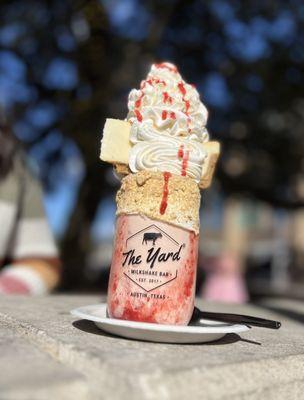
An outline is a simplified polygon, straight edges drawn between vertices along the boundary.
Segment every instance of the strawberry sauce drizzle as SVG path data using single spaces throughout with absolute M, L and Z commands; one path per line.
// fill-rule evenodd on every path
M 147 84 L 151 85 L 152 86 L 155 84 L 160 84 L 160 83 L 166 86 L 166 82 L 164 80 L 156 78 L 149 78 L 149 79 L 142 81 L 140 86 L 140 90 L 141 92 L 139 98 L 135 101 L 135 105 L 134 112 L 138 121 L 141 122 L 142 122 L 143 118 L 141 113 L 140 110 L 139 110 L 142 104 L 142 100 L 145 94 L 144 90 Z M 172 99 L 171 98 L 167 93 L 168 97 L 168 100 L 171 104 L 172 103 Z
M 184 156 L 184 146 L 185 145 L 181 144 L 178 150 L 178 158 L 183 158 Z
M 144 92 L 143 90 L 145 86 L 145 82 L 142 86 L 140 97 L 135 101 L 135 105 L 134 112 L 138 121 L 141 122 L 142 122 L 143 118 L 141 112 L 140 113 L 139 108 L 141 107 L 143 96 L 144 98 Z
M 167 112 L 168 111 L 164 110 L 162 112 L 162 120 L 165 120 L 167 117 Z
M 170 177 L 172 176 L 171 173 L 166 171 L 167 172 L 163 172 L 164 182 L 163 190 L 162 199 L 160 206 L 160 213 L 162 216 L 165 212 L 167 207 L 168 197 L 169 192 L 168 185 Z
M 166 120 L 168 117 L 168 115 L 170 119 L 176 119 L 176 115 L 175 112 L 168 112 L 167 110 L 163 110 L 162 113 L 162 120 Z
M 186 111 L 185 111 L 187 115 L 188 115 L 190 107 L 190 102 L 188 100 L 184 100 L 185 104 Z
M 185 105 L 185 113 L 188 117 L 189 115 L 190 106 L 190 102 L 187 100 L 185 98 L 187 92 L 183 82 L 180 82 L 178 85 L 178 87 L 182 95 L 182 99 Z M 191 128 L 189 126 L 191 120 L 190 117 L 187 118 L 188 131 L 189 133 L 191 132 Z
M 135 102 L 134 112 L 136 117 L 139 122 L 142 122 L 143 118 L 140 109 L 142 105 L 142 101 L 145 94 L 144 90 L 147 84 L 153 86 L 156 84 L 162 84 L 166 87 L 166 82 L 161 79 L 152 77 L 148 79 L 141 82 L 140 89 L 141 92 L 139 98 Z M 189 134 L 191 132 L 191 128 L 189 127 L 191 120 L 189 116 L 190 106 L 190 101 L 185 99 L 187 92 L 184 84 L 182 81 L 178 83 L 178 89 L 180 90 L 185 107 L 185 113 L 188 117 L 187 120 L 188 130 Z M 169 71 L 177 73 L 177 68 L 169 65 L 165 63 L 161 63 L 159 64 L 155 64 L 155 67 L 158 68 L 168 69 Z M 168 117 L 172 119 L 176 119 L 176 113 L 164 110 L 162 113 L 162 120 L 168 119 Z M 162 92 L 163 98 L 163 103 L 166 104 L 166 103 L 171 104 L 173 103 L 173 98 L 169 95 L 167 91 Z
M 144 93 L 142 90 L 140 97 L 136 100 L 135 104 L 135 108 L 137 109 L 141 107 L 142 99 L 144 95 Z
M 172 97 L 169 96 L 168 92 L 164 91 L 166 92 L 163 92 L 163 103 L 167 103 L 168 101 L 169 105 L 170 103 L 171 105 L 173 100 Z
M 187 175 L 187 171 L 189 156 L 189 152 L 190 154 L 189 150 L 185 150 L 187 151 L 183 152 L 182 165 L 181 172 L 181 176 L 185 176 Z
M 183 98 L 186 94 L 186 90 L 184 85 L 183 82 L 180 82 L 178 85 L 178 87 L 183 96 Z
M 152 77 L 146 80 L 144 80 L 141 82 L 140 89 L 143 90 L 146 86 L 148 83 L 151 87 L 152 86 L 155 84 L 163 84 L 165 86 L 167 85 L 165 81 L 161 79 Z
M 135 109 L 134 112 L 138 121 L 141 122 L 142 122 L 143 118 L 142 115 L 139 110 Z

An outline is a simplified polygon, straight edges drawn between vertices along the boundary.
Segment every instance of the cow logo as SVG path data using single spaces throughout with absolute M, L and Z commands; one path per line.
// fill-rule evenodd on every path
M 127 238 L 123 252 L 122 265 L 124 275 L 136 285 L 142 289 L 147 293 L 152 291 L 164 285 L 169 283 L 177 278 L 179 265 L 182 261 L 184 252 L 185 244 L 177 241 L 170 235 L 158 226 L 153 224 L 133 234 Z
M 158 232 L 147 232 L 143 234 L 143 237 L 142 244 L 148 244 L 149 241 L 152 241 L 154 247 L 157 240 L 158 239 L 163 237 L 162 233 Z

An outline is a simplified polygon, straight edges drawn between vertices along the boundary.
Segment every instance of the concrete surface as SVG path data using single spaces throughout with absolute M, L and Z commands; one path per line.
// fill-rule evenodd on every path
M 254 328 L 240 336 L 232 334 L 215 343 L 198 345 L 169 345 L 134 341 L 113 337 L 100 331 L 89 321 L 77 320 L 69 314 L 70 309 L 81 306 L 100 302 L 102 298 L 95 296 L 57 296 L 29 298 L 23 297 L 0 297 L 0 400 L 99 399 L 152 399 L 234 399 L 241 400 L 304 399 L 304 321 L 303 302 L 266 299 L 260 306 L 245 306 L 204 304 L 204 309 L 243 313 L 281 320 L 282 328 L 278 331 Z

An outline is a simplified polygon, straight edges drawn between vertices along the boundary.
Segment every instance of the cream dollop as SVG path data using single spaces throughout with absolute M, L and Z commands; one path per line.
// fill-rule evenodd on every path
M 146 80 L 141 82 L 140 90 L 133 89 L 129 95 L 128 107 L 129 111 L 127 119 L 131 124 L 131 131 L 130 140 L 133 145 L 129 158 L 129 165 L 132 172 L 137 172 L 144 169 L 167 171 L 177 174 L 186 175 L 200 182 L 202 167 L 206 154 L 202 148 L 201 143 L 208 141 L 209 137 L 206 127 L 208 115 L 207 109 L 200 100 L 198 92 L 195 88 L 184 81 L 174 65 L 169 63 L 161 64 L 153 64 Z M 183 157 L 180 157 L 181 149 L 183 149 Z

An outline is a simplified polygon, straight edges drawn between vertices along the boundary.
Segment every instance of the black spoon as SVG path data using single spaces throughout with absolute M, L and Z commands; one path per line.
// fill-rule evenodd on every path
M 219 321 L 228 323 L 233 324 L 244 324 L 246 325 L 274 329 L 278 329 L 281 327 L 281 323 L 278 321 L 274 321 L 260 318 L 251 316 L 234 314 L 227 313 L 207 312 L 199 310 L 196 306 L 194 309 L 189 325 L 194 325 L 198 323 L 200 319 L 207 319 Z

